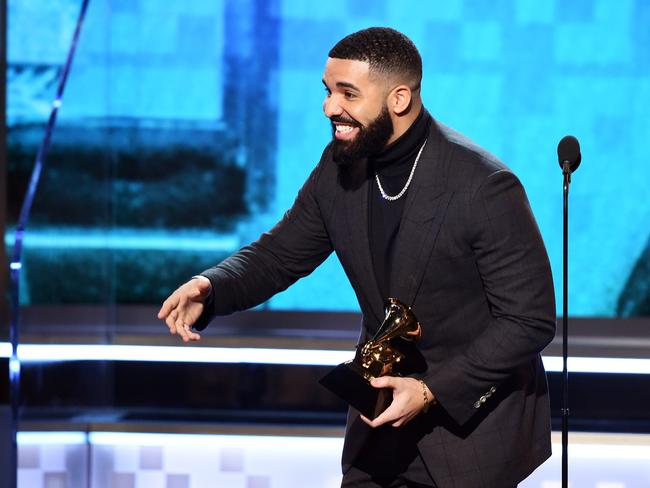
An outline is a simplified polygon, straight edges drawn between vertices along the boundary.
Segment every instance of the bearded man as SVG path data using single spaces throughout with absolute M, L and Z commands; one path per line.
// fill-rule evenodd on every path
M 332 123 L 333 138 L 287 213 L 269 232 L 221 263 L 182 285 L 164 302 L 158 316 L 185 341 L 200 339 L 198 333 L 212 317 L 254 307 L 308 274 L 335 251 L 355 291 L 363 314 L 362 342 L 373 336 L 382 322 L 385 301 L 392 296 L 411 306 L 423 329 L 416 347 L 426 363 L 422 370 L 409 376 L 385 376 L 372 380 L 373 387 L 392 389 L 393 399 L 389 407 L 372 421 L 349 409 L 343 456 L 343 487 L 371 487 L 508 488 L 515 486 L 550 455 L 550 414 L 546 379 L 540 353 L 555 334 L 555 305 L 551 273 L 546 251 L 523 189 L 515 175 L 495 157 L 431 117 L 420 101 L 422 61 L 415 45 L 401 33 L 388 28 L 368 28 L 345 37 L 330 50 L 323 77 L 326 93 L 323 110 Z

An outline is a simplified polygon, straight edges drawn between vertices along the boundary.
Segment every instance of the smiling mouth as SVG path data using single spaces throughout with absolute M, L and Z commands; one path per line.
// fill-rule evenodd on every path
M 340 141 L 346 141 L 350 142 L 356 137 L 360 130 L 358 126 L 351 125 L 342 123 L 333 123 L 334 129 L 334 138 Z
M 336 132 L 341 133 L 347 133 L 351 132 L 354 128 L 353 126 L 348 125 L 337 124 L 335 127 Z

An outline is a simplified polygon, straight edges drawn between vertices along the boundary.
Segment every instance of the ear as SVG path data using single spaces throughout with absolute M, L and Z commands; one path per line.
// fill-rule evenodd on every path
M 390 110 L 399 116 L 409 109 L 412 99 L 412 90 L 406 85 L 398 85 L 391 90 L 388 97 L 388 106 Z

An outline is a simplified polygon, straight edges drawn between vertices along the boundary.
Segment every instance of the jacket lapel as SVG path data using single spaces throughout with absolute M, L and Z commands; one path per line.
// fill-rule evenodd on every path
M 431 131 L 414 176 L 413 182 L 406 195 L 406 202 L 397 239 L 390 281 L 390 296 L 412 306 L 415 300 L 425 269 L 453 192 L 447 191 L 446 178 L 450 151 L 434 120 Z M 378 326 L 384 320 L 384 299 L 381 295 L 375 275 L 369 243 L 368 201 L 369 185 L 374 183 L 374 179 L 365 177 L 361 183 L 348 190 L 342 192 L 343 200 L 342 213 L 345 214 L 348 246 L 352 260 L 352 278 L 356 281 L 357 294 L 362 294 Z M 371 329 L 373 324 L 366 323 Z
M 434 122 L 427 144 L 416 169 L 412 185 L 408 192 L 399 232 L 396 241 L 390 281 L 390 295 L 400 300 L 410 306 L 414 304 L 421 281 L 452 195 L 447 189 L 447 155 L 443 149 L 444 141 Z
M 350 243 L 350 248 L 353 255 L 354 271 L 360 290 L 364 295 L 375 320 L 380 324 L 383 320 L 383 311 L 384 305 L 375 275 L 369 243 L 368 201 L 369 185 L 372 180 L 365 178 L 363 183 L 353 191 L 346 192 L 346 210 L 348 236 Z

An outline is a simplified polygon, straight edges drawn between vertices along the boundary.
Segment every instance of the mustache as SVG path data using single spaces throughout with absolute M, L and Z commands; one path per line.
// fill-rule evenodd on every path
M 330 118 L 330 120 L 333 124 L 336 123 L 340 123 L 350 125 L 356 127 L 362 127 L 362 125 L 355 120 L 353 119 L 338 116 L 334 116 Z

